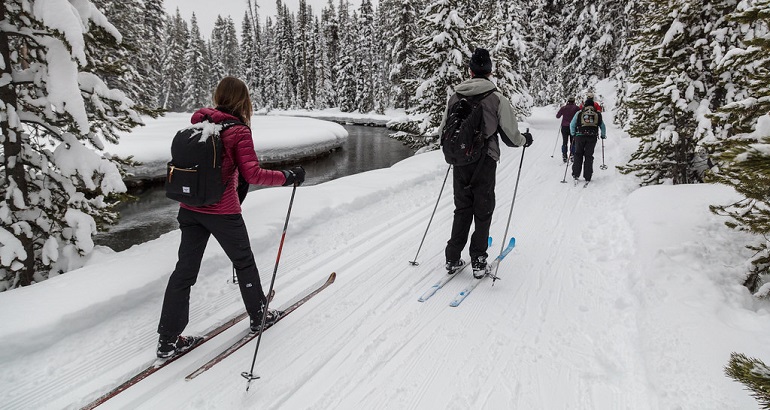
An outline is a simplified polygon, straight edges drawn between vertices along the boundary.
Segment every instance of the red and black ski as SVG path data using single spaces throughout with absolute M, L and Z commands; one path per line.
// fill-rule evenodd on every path
M 194 344 L 189 349 L 165 359 L 156 359 L 152 364 L 136 375 L 82 408 L 84 410 L 88 410 L 93 409 L 120 393 L 148 377 L 196 348 L 202 344 L 230 328 L 242 320 L 248 317 L 248 312 L 244 312 L 212 329 L 208 331 L 201 336 L 196 336 L 201 339 Z M 270 295 L 269 299 L 272 300 L 275 292 Z
M 313 286 L 309 292 L 296 301 L 287 303 L 287 305 L 277 309 L 279 318 L 267 326 L 263 330 L 267 330 L 316 295 L 335 281 L 337 274 L 333 272 L 322 284 Z M 240 338 L 236 342 L 206 363 L 188 375 L 185 380 L 190 380 L 198 376 L 211 368 L 251 341 L 259 335 L 259 332 L 253 333 L 249 333 Z

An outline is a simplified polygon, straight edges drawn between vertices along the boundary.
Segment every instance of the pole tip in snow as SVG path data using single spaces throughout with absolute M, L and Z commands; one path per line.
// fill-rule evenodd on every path
M 409 265 L 410 264 L 413 266 L 419 266 L 419 263 L 416 261 L 409 261 Z
M 250 384 L 252 380 L 255 380 L 260 378 L 259 376 L 255 376 L 251 373 L 247 372 L 243 372 L 242 371 L 241 376 L 247 379 L 247 386 L 246 390 L 248 393 L 250 386 Z

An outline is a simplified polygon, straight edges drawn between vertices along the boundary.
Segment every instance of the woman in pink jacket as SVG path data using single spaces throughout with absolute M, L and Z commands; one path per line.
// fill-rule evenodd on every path
M 227 120 L 237 120 L 246 125 L 235 125 L 228 128 L 221 135 L 224 151 L 222 166 L 222 177 L 226 187 L 220 201 L 211 205 L 197 207 L 181 204 L 177 219 L 181 229 L 181 240 L 176 267 L 170 277 L 165 293 L 158 329 L 160 335 L 156 353 L 159 358 L 167 358 L 187 350 L 201 338 L 181 335 L 188 322 L 190 289 L 196 282 L 202 259 L 209 237 L 213 235 L 233 264 L 244 303 L 251 320 L 251 331 L 259 331 L 264 308 L 268 303 L 261 285 L 259 274 L 251 248 L 248 234 L 241 212 L 239 196 L 237 190 L 239 178 L 253 185 L 274 186 L 300 184 L 304 181 L 305 172 L 302 166 L 283 171 L 261 169 L 254 149 L 250 125 L 252 106 L 246 85 L 239 79 L 232 77 L 224 77 L 217 86 L 213 98 L 216 108 L 202 108 L 193 114 L 191 122 L 198 123 L 207 120 L 217 123 Z M 274 320 L 273 312 L 268 312 L 267 324 Z

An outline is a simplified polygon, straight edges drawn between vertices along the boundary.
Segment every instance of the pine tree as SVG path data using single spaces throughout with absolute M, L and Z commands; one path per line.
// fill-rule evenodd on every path
M 260 88 L 257 83 L 259 72 L 256 66 L 259 58 L 255 44 L 255 37 L 251 19 L 246 12 L 242 21 L 241 30 L 240 55 L 240 70 L 244 83 L 249 87 L 252 103 L 256 108 L 262 105 Z
M 602 78 L 601 56 L 596 47 L 600 42 L 600 33 L 597 29 L 603 26 L 604 22 L 600 18 L 597 8 L 597 3 L 592 0 L 581 0 L 568 4 L 566 20 L 568 28 L 562 31 L 564 48 L 561 54 L 562 69 L 571 75 L 562 76 L 562 87 L 568 95 L 576 95 L 594 86 Z
M 374 13 L 371 0 L 363 0 L 359 9 L 358 18 L 355 23 L 355 31 L 358 35 L 355 39 L 355 64 L 354 68 L 356 88 L 355 95 L 355 108 L 362 113 L 367 113 L 373 111 L 375 106 L 375 98 L 376 88 L 375 84 L 376 78 L 376 67 L 378 67 L 378 62 L 375 54 L 376 50 L 374 27 Z
M 183 111 L 184 93 L 184 62 L 185 52 L 189 35 L 189 30 L 186 21 L 181 17 L 178 7 L 176 12 L 167 28 L 166 42 L 165 47 L 167 57 L 162 68 L 163 78 L 164 78 L 162 94 L 163 95 L 162 106 L 167 110 L 176 112 Z
M 25 0 L 6 0 L 0 6 L 0 19 L 5 23 L 0 29 L 0 51 L 3 82 L 0 86 L 0 138 L 3 148 L 0 158 L 0 244 L 4 255 L 0 262 L 0 288 L 5 289 L 28 285 L 81 266 L 82 260 L 94 247 L 92 236 L 98 230 L 116 221 L 116 196 L 126 190 L 122 181 L 121 160 L 103 153 L 104 140 L 117 142 L 119 131 L 128 131 L 140 122 L 139 114 L 132 108 L 133 104 L 123 92 L 108 87 L 94 72 L 107 71 L 96 52 L 105 48 L 105 38 L 120 39 L 120 34 L 89 1 L 82 2 L 85 7 L 74 8 L 67 1 L 61 5 Z M 86 22 L 87 33 L 82 25 L 67 22 Z
M 401 108 L 406 109 L 411 107 L 416 85 L 415 80 L 415 68 L 411 63 L 416 55 L 415 50 L 409 46 L 418 36 L 418 28 L 417 23 L 418 17 L 417 2 L 413 0 L 392 0 L 388 2 L 382 2 L 379 7 L 383 14 L 396 15 L 396 19 L 378 19 L 384 22 L 391 22 L 391 26 L 383 25 L 384 32 L 380 37 L 388 43 L 393 42 L 390 53 L 390 68 L 388 78 L 392 85 L 391 92 L 394 108 Z M 394 11 L 386 9 L 390 5 Z
M 626 102 L 631 90 L 632 84 L 628 81 L 628 77 L 635 54 L 636 55 L 641 44 L 630 39 L 640 37 L 642 17 L 653 12 L 649 9 L 652 5 L 646 1 L 638 0 L 628 0 L 623 9 L 623 14 L 627 17 L 621 21 L 625 23 L 622 27 L 619 37 L 620 44 L 616 63 L 616 69 L 614 77 L 616 82 L 616 96 L 614 118 L 615 123 L 623 127 L 627 126 L 630 114 L 629 108 Z
M 416 114 L 424 114 L 425 118 L 418 126 L 417 130 L 421 135 L 436 136 L 449 97 L 453 94 L 453 87 L 467 78 L 467 63 L 471 54 L 464 20 L 458 12 L 460 8 L 458 0 L 435 0 L 426 9 L 426 15 L 418 21 L 422 36 L 415 40 L 412 46 L 420 53 L 414 64 L 421 82 L 416 90 L 415 98 L 416 104 L 410 111 Z
M 720 78 L 731 78 L 729 102 L 716 112 L 715 121 L 724 130 L 725 138 L 717 147 L 720 151 L 718 155 L 719 171 L 714 177 L 715 181 L 732 186 L 743 198 L 732 204 L 711 207 L 713 211 L 731 218 L 727 225 L 736 229 L 768 237 L 770 230 L 770 158 L 767 153 L 770 146 L 770 87 L 770 30 L 770 0 L 758 0 L 743 8 L 739 8 L 730 16 L 730 20 L 741 24 L 740 43 L 726 51 L 718 67 L 717 74 Z M 745 284 L 753 292 L 759 292 L 758 296 L 768 297 L 770 289 L 759 290 L 763 275 L 770 274 L 770 243 L 766 240 L 758 244 L 750 246 L 756 253 L 752 260 Z
M 299 5 L 299 10 L 297 14 L 293 42 L 296 47 L 294 55 L 295 59 L 294 64 L 297 70 L 296 92 L 298 107 L 307 108 L 312 104 L 310 96 L 312 64 L 310 51 L 311 45 L 309 36 L 310 32 L 312 11 L 308 9 L 307 4 L 305 0 L 300 0 Z
M 184 98 L 183 106 L 186 111 L 193 111 L 198 108 L 209 105 L 210 97 L 209 88 L 209 77 L 205 43 L 202 38 L 197 23 L 197 19 L 195 13 L 193 13 L 190 25 L 190 31 L 185 55 L 184 92 Z
M 755 398 L 762 409 L 770 409 L 770 368 L 761 361 L 753 358 L 749 358 L 743 354 L 732 353 L 728 364 L 725 368 L 725 374 L 729 377 L 745 385 L 747 390 L 751 391 L 754 398 Z
M 318 85 L 323 95 L 318 97 L 322 107 L 332 107 L 337 106 L 337 100 L 335 86 L 337 78 L 336 63 L 339 57 L 340 38 L 338 17 L 332 0 L 328 0 L 327 6 L 322 10 L 321 21 L 321 34 L 323 41 L 323 56 L 325 62 L 322 75 L 322 84 Z
M 571 23 L 564 18 L 565 0 L 537 0 L 524 5 L 525 11 L 521 17 L 523 40 L 528 45 L 526 54 L 522 61 L 526 63 L 526 67 L 522 72 L 525 84 L 529 84 L 529 89 L 536 105 L 544 105 L 564 101 L 569 94 L 562 87 L 563 77 L 571 74 L 561 69 L 561 52 L 564 47 L 561 42 L 563 33 L 569 33 L 572 28 Z
M 279 106 L 278 99 L 279 95 L 278 88 L 278 80 L 277 76 L 278 56 L 279 54 L 277 49 L 275 29 L 272 18 L 268 17 L 265 23 L 265 27 L 260 47 L 265 50 L 265 54 L 262 86 L 263 106 L 268 111 Z
M 341 0 L 338 11 L 340 26 L 340 30 L 342 34 L 340 44 L 339 54 L 335 70 L 337 73 L 336 85 L 337 101 L 340 110 L 344 112 L 351 112 L 355 110 L 356 93 L 355 66 L 354 56 L 356 51 L 354 41 L 357 37 L 355 30 L 356 26 L 352 23 L 357 19 L 357 15 L 354 11 L 351 18 L 348 14 L 349 4 L 346 0 Z
M 736 1 L 728 0 L 703 2 L 692 0 L 651 0 L 652 10 L 659 10 L 645 18 L 644 28 L 639 40 L 639 51 L 635 58 L 630 81 L 639 84 L 639 88 L 631 95 L 628 105 L 634 110 L 634 117 L 630 123 L 629 134 L 641 139 L 639 147 L 627 165 L 619 168 L 624 173 L 634 173 L 641 178 L 641 185 L 658 184 L 670 179 L 674 184 L 697 182 L 690 171 L 690 163 L 698 145 L 714 141 L 712 125 L 707 115 L 723 104 L 724 86 L 714 74 L 717 57 L 713 54 L 714 44 L 720 40 L 721 31 L 727 24 L 725 17 Z
M 117 2 L 113 2 L 105 0 L 93 0 L 94 5 L 99 8 L 120 33 L 120 37 L 114 40 L 108 37 L 100 40 L 95 46 L 102 48 L 95 52 L 95 57 L 101 60 L 100 66 L 105 67 L 105 71 L 98 73 L 109 87 L 123 90 L 135 103 L 146 104 L 147 100 L 144 84 L 143 62 L 135 56 L 140 53 L 144 45 L 143 20 L 143 5 L 137 0 L 128 0 Z
M 143 77 L 143 90 L 145 98 L 142 102 L 150 108 L 157 109 L 163 106 L 162 96 L 158 91 L 158 86 L 165 82 L 162 72 L 166 56 L 164 48 L 167 20 L 167 16 L 163 7 L 163 0 L 144 0 L 144 14 L 143 28 L 144 44 L 140 50 L 142 67 L 140 73 Z
M 491 9 L 495 11 L 489 19 L 490 24 L 486 25 L 492 29 L 484 35 L 485 43 L 491 44 L 491 56 L 495 64 L 493 73 L 498 90 L 504 95 L 509 98 L 518 117 L 525 117 L 531 115 L 532 98 L 529 94 L 527 86 L 521 73 L 525 66 L 523 59 L 526 53 L 526 47 L 520 35 L 521 29 L 518 23 L 520 17 L 517 12 L 520 8 L 513 2 L 505 4 L 498 2 Z

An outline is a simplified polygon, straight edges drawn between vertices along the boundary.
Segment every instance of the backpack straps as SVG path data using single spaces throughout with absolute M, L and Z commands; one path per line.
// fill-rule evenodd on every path
M 484 148 L 482 150 L 482 154 L 480 159 L 476 163 L 476 167 L 469 181 L 468 185 L 465 186 L 464 189 L 470 189 L 476 179 L 479 172 L 484 161 L 487 156 L 488 147 L 488 143 L 485 138 Z M 497 88 L 493 88 L 493 89 L 474 97 L 478 104 L 491 94 L 495 92 Z M 483 124 L 483 115 L 482 117 L 482 126 Z

